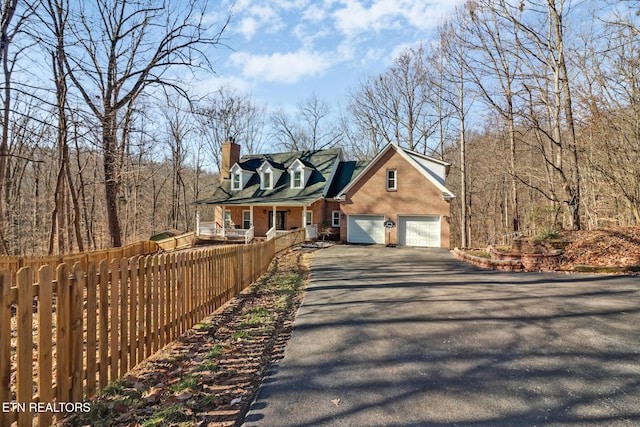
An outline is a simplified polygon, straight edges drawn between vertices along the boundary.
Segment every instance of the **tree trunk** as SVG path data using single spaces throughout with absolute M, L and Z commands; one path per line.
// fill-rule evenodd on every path
M 102 121 L 103 159 L 103 165 L 105 184 L 105 198 L 108 228 L 112 248 L 122 246 L 121 234 L 121 230 L 118 217 L 118 209 L 119 181 L 117 168 L 118 158 L 116 150 L 117 145 L 116 136 L 116 118 L 115 113 L 107 113 Z

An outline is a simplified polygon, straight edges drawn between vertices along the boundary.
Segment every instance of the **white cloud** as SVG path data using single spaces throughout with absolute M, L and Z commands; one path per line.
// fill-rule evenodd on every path
M 277 10 L 268 5 L 261 4 L 257 5 L 252 4 L 247 1 L 234 5 L 234 15 L 240 20 L 234 25 L 232 22 L 231 30 L 240 34 L 248 41 L 252 39 L 258 32 L 275 33 L 281 30 L 284 26 L 283 19 Z
M 351 0 L 341 0 L 341 6 L 334 10 L 335 28 L 347 36 L 351 36 L 370 31 L 398 30 L 408 25 L 423 30 L 427 30 L 439 24 L 444 16 L 458 4 L 462 4 L 464 0 L 436 0 L 427 2 L 423 0 L 375 0 L 371 1 Z
M 295 83 L 306 77 L 320 75 L 331 66 L 330 61 L 322 54 L 310 51 L 301 50 L 296 52 L 279 53 L 275 53 L 268 55 L 255 55 L 244 52 L 233 53 L 230 57 L 231 62 L 238 66 L 242 67 L 242 75 L 246 78 L 270 82 L 287 83 Z

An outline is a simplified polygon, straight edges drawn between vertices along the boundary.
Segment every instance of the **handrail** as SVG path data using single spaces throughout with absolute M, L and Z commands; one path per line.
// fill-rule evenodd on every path
M 268 241 L 276 237 L 276 227 L 274 226 L 267 231 L 266 236 L 266 240 Z

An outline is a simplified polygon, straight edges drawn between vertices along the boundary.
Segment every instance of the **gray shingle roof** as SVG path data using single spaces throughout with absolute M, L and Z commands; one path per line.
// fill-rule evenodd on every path
M 329 180 L 342 151 L 338 148 L 324 150 L 268 154 L 264 155 L 243 155 L 238 163 L 244 171 L 253 171 L 250 179 L 242 190 L 231 191 L 231 179 L 225 179 L 215 192 L 211 198 L 200 200 L 194 203 L 199 204 L 240 205 L 254 204 L 271 205 L 279 204 L 300 205 L 307 205 L 321 198 L 329 185 Z M 309 166 L 313 169 L 305 187 L 301 189 L 290 188 L 290 175 L 286 170 L 296 159 L 300 159 L 304 164 Z M 285 171 L 280 177 L 272 190 L 260 190 L 260 176 L 255 172 L 266 159 L 271 165 Z

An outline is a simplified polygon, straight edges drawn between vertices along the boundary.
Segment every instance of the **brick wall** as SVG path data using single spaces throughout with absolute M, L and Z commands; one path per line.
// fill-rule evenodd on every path
M 443 200 L 441 191 L 393 149 L 389 149 L 379 160 L 347 193 L 345 201 L 341 205 L 342 210 L 345 215 L 360 214 L 373 214 L 384 215 L 386 219 L 390 219 L 398 223 L 398 215 L 437 215 L 441 217 L 441 247 L 449 249 L 450 235 L 450 227 L 447 219 L 450 215 L 450 203 Z M 395 169 L 397 173 L 397 190 L 386 190 L 386 177 L 388 169 Z M 398 227 L 391 229 L 388 243 L 398 243 Z M 342 241 L 347 241 L 347 229 L 345 216 L 340 231 L 340 237 Z

